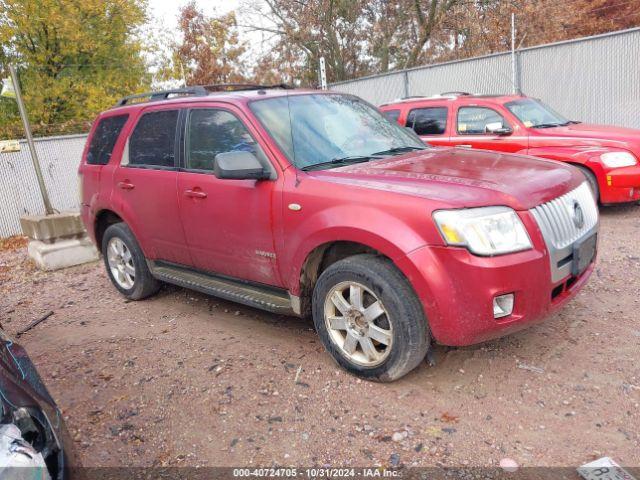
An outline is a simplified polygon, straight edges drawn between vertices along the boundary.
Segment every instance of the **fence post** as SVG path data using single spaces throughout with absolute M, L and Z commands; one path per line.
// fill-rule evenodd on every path
M 406 69 L 403 73 L 403 81 L 404 97 L 406 98 L 410 96 L 409 87 L 409 81 L 408 72 Z
M 54 212 L 49 199 L 34 143 L 27 114 L 23 101 L 17 74 L 13 65 L 9 65 L 9 69 L 13 84 L 20 113 L 25 131 L 25 134 L 30 151 L 33 164 L 37 178 L 45 210 L 46 215 L 52 215 Z
M 512 80 L 512 89 L 514 94 L 518 92 L 517 67 L 516 63 L 515 42 L 515 37 L 516 33 L 515 28 L 515 13 L 511 13 L 511 58 Z
M 326 71 L 326 67 L 325 60 L 324 56 L 323 56 L 319 58 L 319 82 L 321 90 L 327 90 Z

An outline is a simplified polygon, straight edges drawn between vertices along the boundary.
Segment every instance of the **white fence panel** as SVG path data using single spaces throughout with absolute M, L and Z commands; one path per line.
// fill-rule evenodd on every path
M 640 128 L 640 27 L 601 35 L 523 49 L 517 52 L 518 80 L 521 90 L 527 95 L 541 99 L 568 118 L 586 122 Z M 405 96 L 429 96 L 445 92 L 458 91 L 485 94 L 511 93 L 513 89 L 511 55 L 507 52 L 469 59 L 432 65 L 333 84 L 329 89 L 355 94 L 376 105 L 392 101 Z
M 0 153 L 0 238 L 21 233 L 19 218 L 23 215 L 44 214 L 44 209 L 27 143 L 21 139 L 19 152 Z M 34 139 L 45 181 L 53 208 L 59 211 L 78 211 L 79 204 L 77 172 L 87 135 L 69 135 Z

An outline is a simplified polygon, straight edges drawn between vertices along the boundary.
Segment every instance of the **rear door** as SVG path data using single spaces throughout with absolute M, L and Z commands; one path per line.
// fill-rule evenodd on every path
M 528 138 L 514 122 L 510 122 L 503 114 L 496 109 L 489 106 L 479 105 L 463 105 L 458 106 L 455 113 L 454 124 L 451 134 L 451 145 L 456 146 L 513 153 L 526 153 L 528 142 Z M 490 132 L 497 127 L 503 127 L 511 129 L 512 133 L 508 135 L 499 135 Z
M 424 141 L 431 145 L 438 146 L 445 146 L 449 145 L 449 136 L 447 119 L 449 110 L 447 104 L 431 104 L 427 106 L 412 107 L 407 114 L 405 126 L 412 128 L 420 137 Z
M 115 171 L 113 180 L 114 184 L 112 201 L 136 236 L 147 258 L 189 265 L 191 261 L 180 219 L 177 197 L 177 126 L 181 110 L 174 108 L 151 107 L 144 110 L 137 120 L 126 144 L 121 163 Z
M 178 175 L 178 195 L 183 226 L 195 267 L 210 272 L 278 287 L 281 283 L 277 275 L 273 220 L 275 205 L 282 204 L 278 193 L 276 172 L 256 139 L 257 135 L 240 111 L 229 105 L 212 105 L 191 109 L 187 114 L 183 138 L 184 152 L 183 168 Z M 272 174 L 272 180 L 245 180 L 219 179 L 213 174 L 214 160 L 216 154 L 240 150 L 252 152 Z

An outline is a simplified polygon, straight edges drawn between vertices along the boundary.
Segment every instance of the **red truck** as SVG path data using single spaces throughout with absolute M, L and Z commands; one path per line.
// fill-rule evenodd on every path
M 640 200 L 640 130 L 609 126 L 587 124 L 565 118 L 539 100 L 523 96 L 507 95 L 475 95 L 459 92 L 451 92 L 432 97 L 411 97 L 379 107 L 387 117 L 396 121 L 401 125 L 413 128 L 422 139 L 432 145 L 453 146 L 529 155 L 569 163 L 582 170 L 601 203 L 606 204 L 633 202 Z
M 79 170 L 81 178 L 82 218 L 90 235 L 102 251 L 107 272 L 116 289 L 134 301 L 154 294 L 164 281 L 273 312 L 312 317 L 319 336 L 334 359 L 347 370 L 370 380 L 391 381 L 405 374 L 422 362 L 433 341 L 455 346 L 473 344 L 513 332 L 540 321 L 572 298 L 589 278 L 597 254 L 598 208 L 584 176 L 575 168 L 555 162 L 458 148 L 438 149 L 425 146 L 414 133 L 389 121 L 374 107 L 356 97 L 329 92 L 260 87 L 214 86 L 161 92 L 124 98 L 117 106 L 99 115 L 90 133 Z

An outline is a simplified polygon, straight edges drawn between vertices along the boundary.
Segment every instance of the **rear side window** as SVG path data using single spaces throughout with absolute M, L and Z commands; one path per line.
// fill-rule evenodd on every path
M 385 117 L 391 121 L 396 122 L 397 122 L 400 115 L 400 110 L 388 110 L 382 112 Z
M 189 118 L 186 151 L 186 168 L 213 172 L 215 155 L 235 151 L 245 151 L 253 153 L 264 165 L 268 161 L 262 150 L 253 138 L 243 123 L 236 117 L 228 111 L 213 109 L 195 109 L 190 112 Z
M 128 164 L 132 166 L 141 165 L 164 167 L 175 167 L 175 140 L 178 115 L 178 110 L 164 110 L 145 113 L 139 120 L 129 140 L 129 159 Z
M 110 160 L 113 149 L 122 129 L 128 118 L 128 114 L 123 115 L 113 116 L 101 119 L 98 124 L 92 137 L 87 156 L 87 164 L 96 165 L 106 165 Z
M 418 135 L 441 135 L 445 133 L 447 120 L 447 107 L 434 107 L 430 108 L 413 109 L 409 113 L 406 126 L 413 128 Z

